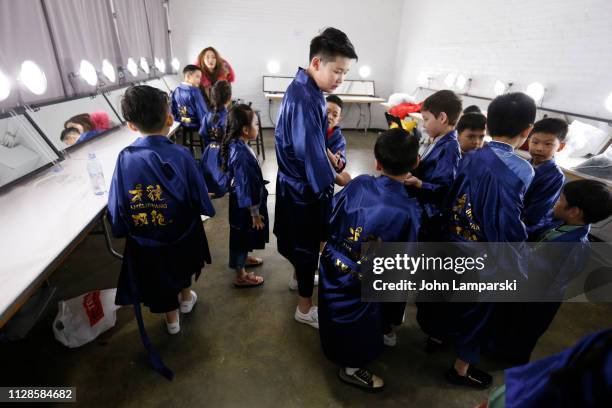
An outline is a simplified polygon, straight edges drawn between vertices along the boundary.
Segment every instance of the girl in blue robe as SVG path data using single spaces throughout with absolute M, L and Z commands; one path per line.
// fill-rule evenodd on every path
M 264 260 L 248 256 L 249 252 L 258 249 L 264 249 L 266 244 L 269 240 L 267 201 L 268 192 L 265 186 L 268 182 L 264 179 L 255 154 L 247 143 L 256 139 L 258 131 L 257 117 L 248 105 L 241 104 L 233 107 L 229 117 L 228 131 L 223 142 L 222 153 L 224 160 L 224 169 L 227 173 L 230 183 L 229 217 L 230 229 L 230 268 L 235 269 L 237 274 L 234 283 L 235 287 L 250 287 L 259 286 L 264 283 L 264 278 L 252 272 L 247 273 L 245 267 L 251 265 L 261 265 Z
M 215 199 L 223 196 L 228 192 L 229 186 L 229 182 L 227 174 L 222 170 L 223 162 L 221 155 L 221 143 L 226 132 L 228 112 L 227 107 L 231 100 L 231 85 L 226 81 L 217 81 L 213 87 L 212 94 L 214 109 L 207 113 L 200 129 L 203 144 L 205 147 L 200 163 L 200 169 L 207 185 L 208 190 Z

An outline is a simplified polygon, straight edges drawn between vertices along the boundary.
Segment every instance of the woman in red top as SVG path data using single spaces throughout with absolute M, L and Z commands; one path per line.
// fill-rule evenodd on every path
M 225 80 L 231 83 L 235 81 L 235 74 L 229 63 L 221 57 L 215 48 L 211 47 L 207 47 L 200 52 L 196 64 L 201 68 L 202 72 L 200 87 L 205 99 L 209 104 L 210 100 L 211 89 L 216 82 L 220 80 Z

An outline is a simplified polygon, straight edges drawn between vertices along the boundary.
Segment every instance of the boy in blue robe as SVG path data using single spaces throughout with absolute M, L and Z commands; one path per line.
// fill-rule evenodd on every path
M 462 111 L 462 103 L 460 99 L 454 92 L 447 90 L 441 90 L 426 98 L 421 109 L 425 128 L 430 138 L 431 142 L 421 156 L 421 160 L 416 170 L 406 179 L 405 184 L 417 188 L 417 195 L 424 211 L 423 226 L 421 230 L 421 241 L 438 242 L 442 240 L 444 222 L 442 218 L 443 202 L 454 179 L 461 157 L 461 153 L 455 129 L 457 122 Z
M 214 108 L 206 114 L 200 132 L 205 148 L 200 161 L 200 168 L 209 192 L 215 198 L 221 197 L 227 193 L 229 188 L 229 180 L 227 174 L 222 170 L 223 164 L 223 160 L 221 156 L 221 143 L 226 134 L 228 114 L 227 106 L 231 100 L 231 86 L 229 82 L 225 81 L 217 81 L 212 89 L 211 96 Z
M 328 127 L 325 140 L 326 147 L 329 151 L 328 154 L 337 173 L 342 172 L 346 166 L 346 141 L 342 133 L 342 130 L 339 124 L 342 119 L 343 102 L 337 95 L 331 94 L 326 97 L 327 105 L 327 111 Z
M 568 130 L 567 122 L 561 119 L 553 118 L 545 118 L 535 123 L 534 128 L 529 139 L 529 152 L 531 156 L 531 163 L 535 170 L 534 178 L 525 196 L 525 207 L 523 215 L 523 219 L 526 226 L 528 235 L 536 239 L 542 228 L 550 225 L 553 220 L 553 207 L 558 199 L 565 180 L 563 173 L 555 163 L 554 155 L 565 147 L 565 140 Z
M 524 196 L 533 178 L 533 169 L 528 162 L 515 155 L 514 149 L 523 144 L 532 130 L 536 114 L 536 106 L 532 98 L 522 93 L 509 93 L 495 98 L 488 107 L 487 126 L 493 140 L 482 148 L 467 154 L 461 161 L 456 178 L 449 192 L 449 240 L 461 242 L 477 241 L 484 242 L 524 242 L 528 236 L 521 220 Z M 418 310 L 417 318 L 424 331 L 435 339 L 453 341 L 458 357 L 446 376 L 448 381 L 455 384 L 483 388 L 489 387 L 493 379 L 489 374 L 473 366 L 479 360 L 481 344 L 485 341 L 486 327 L 494 306 L 489 303 L 445 303 L 437 305 L 435 314 L 428 308 Z M 520 266 L 503 265 L 512 268 Z
M 182 128 L 192 131 L 199 132 L 208 109 L 199 87 L 202 71 L 198 66 L 190 64 L 184 67 L 183 72 L 184 78 L 180 85 L 172 92 L 171 99 L 171 109 L 174 120 L 180 123 Z
M 382 353 L 384 347 L 383 336 L 386 331 L 386 318 L 382 303 L 361 301 L 361 282 L 359 262 L 363 243 L 371 240 L 385 242 L 417 242 L 421 213 L 418 202 L 403 185 L 403 180 L 418 162 L 418 140 L 401 129 L 392 129 L 383 133 L 377 140 L 374 150 L 377 171 L 382 172 L 380 177 L 365 175 L 355 178 L 334 197 L 332 214 L 330 220 L 330 237 L 324 248 L 319 268 L 320 277 L 319 298 L 320 337 L 324 353 L 332 361 L 340 366 L 339 377 L 343 382 L 371 391 L 381 391 L 385 382 L 364 367 Z
M 459 143 L 462 156 L 473 150 L 481 148 L 484 144 L 484 139 L 486 131 L 486 116 L 479 112 L 467 113 L 464 112 L 457 124 L 458 143 Z
M 612 329 L 606 329 L 586 336 L 573 346 L 561 352 L 534 362 L 505 370 L 505 384 L 493 391 L 485 407 L 494 408 L 584 407 L 589 408 L 608 407 L 612 405 Z
M 299 298 L 294 317 L 299 322 L 318 328 L 318 312 L 312 301 L 315 271 L 318 261 L 320 242 L 326 241 L 325 235 L 329 202 L 327 193 L 335 178 L 335 173 L 326 154 L 325 135 L 327 130 L 326 103 L 322 92 L 333 92 L 342 82 L 349 69 L 352 59 L 358 59 L 354 49 L 346 34 L 334 28 L 328 28 L 311 41 L 308 68 L 298 70 L 295 78 L 287 89 L 281 105 L 275 133 L 275 144 L 278 167 L 277 177 L 274 233 L 277 238 L 278 252 L 292 264 L 298 281 Z
M 268 192 L 265 186 L 268 182 L 263 177 L 256 155 L 248 144 L 249 141 L 256 140 L 258 132 L 257 116 L 249 106 L 244 104 L 240 104 L 233 107 L 230 114 L 228 130 L 224 139 L 222 149 L 222 156 L 224 160 L 224 167 L 230 181 L 229 217 L 230 231 L 230 259 L 229 266 L 236 271 L 235 287 L 242 288 L 259 286 L 264 283 L 264 278 L 252 272 L 246 273 L 246 267 L 262 265 L 264 260 L 247 255 L 255 249 L 264 249 L 269 240 L 269 227 L 267 205 Z
M 346 152 L 346 140 L 339 125 L 342 119 L 343 102 L 337 95 L 331 94 L 326 97 L 327 105 L 327 112 L 328 126 L 325 143 L 327 150 L 327 154 L 330 161 L 336 172 L 335 183 L 340 186 L 345 186 L 351 179 L 351 175 L 345 171 L 347 163 Z M 333 197 L 333 190 L 331 194 Z
M 126 90 L 121 102 L 123 115 L 130 129 L 141 133 L 142 137 L 120 152 L 109 192 L 108 211 L 114 236 L 126 238 L 123 260 L 117 288 L 116 303 L 120 305 L 134 305 L 142 339 L 154 368 L 167 377 L 172 379 L 172 373 L 161 361 L 151 346 L 145 331 L 139 304 L 144 303 L 154 313 L 164 313 L 168 332 L 173 335 L 180 331 L 179 312 L 190 313 L 198 298 L 190 288 L 193 274 L 198 277 L 205 263 L 211 262 L 208 245 L 200 215 L 214 216 L 214 212 L 205 185 L 194 160 L 187 149 L 170 141 L 167 136 L 173 120 L 168 108 L 168 99 L 166 94 L 150 86 L 132 86 Z
M 555 221 L 545 228 L 530 257 L 529 272 L 529 280 L 537 281 L 530 285 L 546 291 L 538 294 L 539 303 L 529 302 L 514 304 L 510 307 L 498 308 L 494 311 L 487 349 L 488 353 L 515 364 L 527 364 L 538 340 L 550 326 L 564 298 L 566 288 L 570 281 L 581 273 L 588 258 L 588 236 L 591 224 L 604 220 L 612 215 L 612 192 L 604 183 L 593 180 L 575 180 L 565 185 L 553 210 Z M 547 247 L 544 243 L 565 243 L 565 245 Z

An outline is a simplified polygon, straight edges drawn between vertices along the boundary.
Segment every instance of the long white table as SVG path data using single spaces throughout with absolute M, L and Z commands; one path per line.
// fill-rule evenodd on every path
M 13 186 L 0 194 L 0 328 L 4 325 L 15 313 L 36 291 L 62 261 L 76 246 L 82 237 L 91 230 L 106 208 L 110 184 L 119 152 L 137 139 L 138 134 L 123 127 L 70 151 L 66 159 L 60 163 L 61 168 L 50 168 Z M 86 168 L 89 152 L 94 152 L 103 169 L 107 192 L 102 195 L 94 195 Z M 176 122 L 171 129 L 172 134 L 178 127 Z
M 337 94 L 342 99 L 343 103 L 350 104 L 358 104 L 360 107 L 360 116 L 359 121 L 356 126 L 358 129 L 363 118 L 364 126 L 364 130 L 366 133 L 371 123 L 371 103 L 380 103 L 385 101 L 385 99 L 373 96 L 347 95 L 343 95 Z M 268 111 L 269 109 L 269 116 L 272 123 L 275 126 L 271 113 L 271 106 L 273 101 L 279 101 L 283 99 L 285 93 L 269 93 L 265 92 L 264 95 L 269 102 Z M 361 110 L 361 105 L 366 103 L 368 110 L 368 121 L 365 120 L 365 114 Z

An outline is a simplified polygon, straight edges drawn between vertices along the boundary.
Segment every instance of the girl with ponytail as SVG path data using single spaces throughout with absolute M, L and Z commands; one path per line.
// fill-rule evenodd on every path
M 255 249 L 264 249 L 266 244 L 269 240 L 269 233 L 267 203 L 268 192 L 265 186 L 268 182 L 263 177 L 256 155 L 247 143 L 251 140 L 255 140 L 258 134 L 258 126 L 257 117 L 252 109 L 248 105 L 240 104 L 234 106 L 229 115 L 228 127 L 221 146 L 222 168 L 227 174 L 230 184 L 229 214 L 230 232 L 230 254 L 229 267 L 236 270 L 236 277 L 234 283 L 235 287 L 250 287 L 261 286 L 264 282 L 264 278 L 257 275 L 253 272 L 247 273 L 245 268 L 253 266 L 259 266 L 263 263 L 262 259 L 249 256 L 249 252 Z

